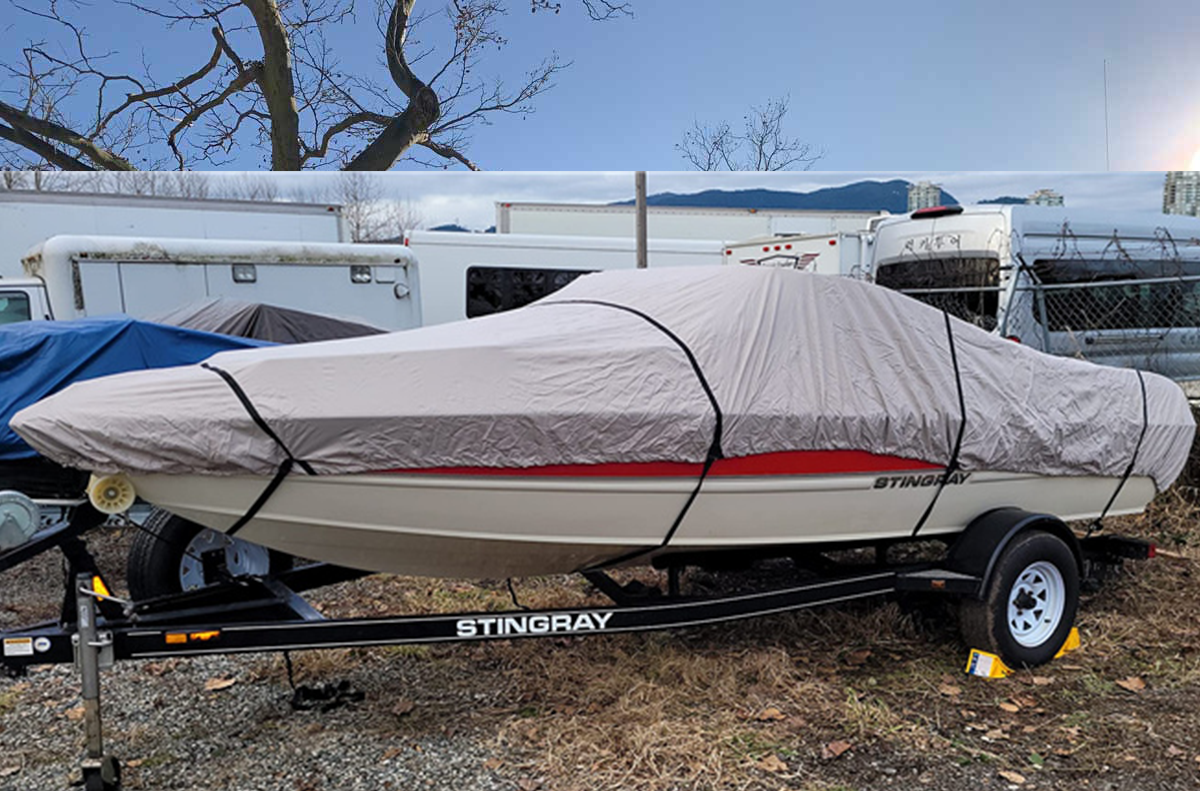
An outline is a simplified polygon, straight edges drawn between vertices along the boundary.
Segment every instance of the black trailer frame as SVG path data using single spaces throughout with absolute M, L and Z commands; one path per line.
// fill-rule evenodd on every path
M 1004 508 L 989 513 L 961 535 L 972 537 L 972 553 L 950 552 L 946 562 L 889 567 L 881 562 L 851 574 L 756 592 L 700 597 L 679 595 L 679 566 L 669 566 L 668 592 L 623 586 L 601 571 L 584 572 L 585 577 L 614 602 L 611 606 L 546 609 L 524 609 L 514 600 L 514 610 L 428 615 L 326 619 L 302 597 L 301 592 L 360 577 L 369 573 L 323 564 L 308 565 L 263 578 L 234 578 L 198 590 L 135 603 L 112 597 L 81 535 L 104 521 L 103 515 L 82 504 L 66 524 L 34 536 L 30 543 L 0 553 L 0 572 L 56 546 L 63 549 L 68 569 L 61 620 L 0 632 L 0 669 L 20 675 L 33 665 L 73 663 L 80 669 L 87 754 L 81 765 L 87 791 L 113 791 L 120 787 L 120 765 L 103 748 L 100 702 L 100 671 L 122 660 L 311 649 L 593 635 L 681 628 L 772 614 L 900 592 L 931 592 L 980 598 L 993 562 L 1015 532 L 1033 527 L 1055 530 L 1066 527 L 1053 518 Z M 1113 536 L 1096 536 L 1073 545 L 1082 572 L 1095 579 L 1124 560 L 1152 556 L 1152 547 L 1144 542 Z

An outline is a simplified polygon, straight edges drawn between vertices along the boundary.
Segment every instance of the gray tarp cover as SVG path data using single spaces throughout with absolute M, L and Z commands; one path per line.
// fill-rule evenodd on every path
M 663 460 L 703 462 L 711 445 L 716 415 L 687 356 L 666 333 L 632 311 L 572 300 L 595 300 L 636 309 L 675 334 L 692 351 L 725 417 L 721 445 L 726 457 L 804 449 L 853 449 L 948 464 L 960 422 L 960 408 L 944 313 L 898 293 L 856 281 L 779 269 L 727 266 L 599 273 L 587 276 L 527 308 L 462 322 L 373 337 L 217 354 L 209 361 L 233 376 L 274 431 L 319 473 L 456 466 L 500 467 Z M 954 319 L 951 323 L 965 392 L 966 424 L 960 459 L 962 468 L 1068 475 L 1122 476 L 1143 432 L 1143 396 L 1137 372 L 1045 355 Z M 280 449 L 255 423 L 221 376 L 195 366 L 127 374 L 81 383 L 20 412 L 11 424 L 37 450 L 63 464 L 104 471 L 271 475 L 284 458 Z M 1144 373 L 1147 423 L 1134 474 L 1150 476 L 1163 489 L 1179 475 L 1191 445 L 1195 426 L 1183 392 L 1168 379 Z
M 222 334 L 288 344 L 358 337 L 385 333 L 383 329 L 324 315 L 259 303 L 253 303 L 227 298 L 214 298 L 187 305 L 149 319 L 154 322 Z

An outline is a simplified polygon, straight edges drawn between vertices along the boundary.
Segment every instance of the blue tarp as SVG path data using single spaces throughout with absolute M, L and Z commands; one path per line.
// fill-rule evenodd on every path
M 135 320 L 125 315 L 64 321 L 33 321 L 0 325 L 0 461 L 36 457 L 36 453 L 9 428 L 9 420 L 17 411 L 78 381 L 129 371 L 199 363 L 217 352 L 275 344 Z

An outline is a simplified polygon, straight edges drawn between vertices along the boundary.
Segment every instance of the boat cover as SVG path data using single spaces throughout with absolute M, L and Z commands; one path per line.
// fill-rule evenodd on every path
M 38 454 L 9 428 L 9 419 L 20 409 L 75 382 L 127 371 L 197 363 L 220 351 L 262 346 L 262 343 L 135 320 L 125 315 L 64 321 L 30 321 L 0 325 L 0 460 L 28 459 Z
M 1060 475 L 1123 476 L 1137 451 L 1131 474 L 1151 477 L 1163 489 L 1178 476 L 1193 441 L 1194 421 L 1180 388 L 1163 377 L 1047 355 L 983 331 L 909 297 L 867 283 L 782 269 L 722 266 L 590 274 L 526 308 L 461 322 L 366 338 L 217 354 L 210 362 L 232 379 L 283 444 L 318 475 L 407 468 L 496 467 L 662 461 L 703 462 L 713 449 L 720 408 L 719 451 L 730 457 L 794 450 L 849 449 L 950 464 L 965 411 L 960 468 Z M 223 375 L 198 366 L 121 375 L 76 385 L 19 413 L 12 424 L 34 447 L 65 465 L 132 473 L 273 474 L 287 456 L 254 420 Z
M 167 313 L 151 317 L 155 322 L 228 335 L 253 338 L 279 343 L 299 343 L 383 334 L 386 330 L 368 325 L 309 312 L 260 303 L 253 303 L 219 296 L 183 306 Z

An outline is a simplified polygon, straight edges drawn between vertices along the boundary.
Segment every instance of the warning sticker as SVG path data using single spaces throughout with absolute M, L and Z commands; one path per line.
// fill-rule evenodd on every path
M 5 638 L 3 644 L 3 656 L 29 656 L 34 654 L 33 638 L 23 637 L 21 638 Z

